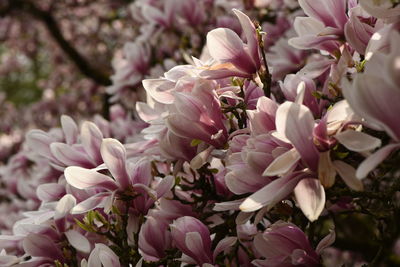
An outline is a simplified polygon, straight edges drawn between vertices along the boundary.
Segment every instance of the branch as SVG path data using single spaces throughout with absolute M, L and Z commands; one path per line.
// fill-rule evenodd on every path
M 62 33 L 56 21 L 49 11 L 47 12 L 42 10 L 29 1 L 25 0 L 11 0 L 10 3 L 10 8 L 17 11 L 21 10 L 31 15 L 43 23 L 46 27 L 50 34 L 60 47 L 81 72 L 81 73 L 94 81 L 99 84 L 105 86 L 111 85 L 111 81 L 108 76 L 108 75 L 94 68 L 89 63 L 65 38 Z

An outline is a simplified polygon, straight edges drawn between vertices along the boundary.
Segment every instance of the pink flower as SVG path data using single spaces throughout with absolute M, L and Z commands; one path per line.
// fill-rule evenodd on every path
M 166 255 L 165 250 L 171 247 L 171 234 L 168 230 L 168 221 L 164 220 L 160 218 L 156 218 L 149 216 L 144 224 L 142 225 L 140 230 L 138 243 L 141 253 L 146 261 L 157 261 L 162 258 Z
M 398 114 L 400 114 L 400 107 L 398 104 L 400 100 L 400 74 L 400 52 L 398 44 L 400 41 L 400 34 L 394 29 L 391 34 L 390 43 L 390 53 L 375 52 L 366 64 L 364 73 L 357 73 L 354 78 L 353 82 L 343 81 L 343 94 L 356 114 L 365 119 L 368 126 L 376 130 L 381 130 L 386 132 L 392 139 L 396 143 L 385 146 L 370 156 L 361 164 L 357 170 L 357 177 L 364 178 L 368 173 L 374 169 L 394 150 L 399 148 L 400 144 L 400 125 L 398 122 Z M 379 88 L 379 93 L 376 92 Z
M 365 1 L 360 1 L 360 3 L 361 7 L 374 17 L 387 20 L 390 22 L 395 22 L 399 20 L 400 16 L 400 6 L 398 5 L 394 2 L 390 0 L 383 0 L 379 1 L 369 0 L 363 0 Z
M 382 25 L 381 21 L 377 22 L 376 18 L 371 17 L 367 14 L 365 12 L 359 5 L 349 10 L 350 17 L 349 21 L 346 23 L 344 31 L 346 39 L 350 46 L 356 50 L 359 54 L 364 55 L 368 44 L 372 36 Z
M 124 146 L 118 140 L 109 138 L 103 140 L 101 147 L 101 154 L 107 168 L 110 172 L 113 178 L 98 172 L 94 169 L 88 169 L 72 166 L 65 169 L 65 178 L 69 184 L 79 189 L 94 189 L 99 192 L 74 207 L 73 212 L 78 213 L 82 213 L 95 208 L 104 207 L 113 202 L 114 194 L 119 193 L 131 194 L 134 192 L 140 195 L 133 200 L 136 211 L 140 213 L 146 213 L 156 200 L 164 195 L 170 189 L 174 182 L 173 177 L 168 176 L 160 181 L 157 186 L 156 190 L 149 188 L 152 181 L 152 177 L 149 160 L 144 158 L 134 163 L 127 164 L 126 153 Z
M 256 236 L 254 240 L 254 245 L 256 249 L 266 260 L 255 260 L 251 262 L 257 266 L 273 267 L 284 266 L 320 266 L 320 259 L 319 255 L 322 251 L 324 249 L 329 246 L 334 242 L 335 238 L 334 232 L 325 237 L 318 245 L 316 251 L 311 246 L 305 234 L 296 226 L 290 223 L 278 222 L 272 225 L 263 233 Z
M 185 138 L 201 140 L 215 147 L 220 148 L 224 146 L 227 140 L 228 134 L 224 122 L 224 117 L 221 110 L 219 100 L 214 90 L 214 84 L 209 81 L 200 79 L 195 82 L 191 94 L 176 91 L 174 104 L 170 106 L 171 110 L 170 113 L 166 119 L 166 123 L 169 129 L 175 134 Z
M 217 255 L 234 244 L 236 241 L 236 237 L 226 237 L 219 242 L 212 253 L 212 245 L 209 230 L 203 223 L 194 217 L 185 216 L 175 220 L 173 224 L 170 225 L 172 238 L 175 246 L 185 254 L 181 258 L 188 263 L 193 264 L 197 264 L 201 266 L 204 264 L 213 264 Z
M 294 28 L 299 36 L 289 40 L 289 44 L 299 49 L 309 49 L 313 48 L 327 51 L 333 53 L 338 50 L 340 45 L 339 40 L 343 35 L 344 27 L 348 19 L 346 12 L 346 4 L 347 0 L 327 0 L 325 1 L 299 0 L 299 3 L 305 13 L 309 17 L 296 17 L 294 24 Z
M 99 243 L 97 243 L 94 248 L 89 257 L 87 264 L 88 267 L 95 267 L 99 266 L 108 267 L 120 267 L 119 257 L 107 246 L 103 244 Z
M 251 21 L 245 14 L 238 10 L 234 9 L 232 10 L 238 18 L 242 27 L 243 32 L 247 41 L 246 45 L 235 32 L 227 28 L 220 28 L 210 31 L 207 35 L 207 44 L 208 50 L 215 63 L 210 66 L 208 70 L 202 72 L 201 75 L 208 78 L 223 78 L 233 76 L 251 78 L 259 69 L 261 65 L 256 29 Z

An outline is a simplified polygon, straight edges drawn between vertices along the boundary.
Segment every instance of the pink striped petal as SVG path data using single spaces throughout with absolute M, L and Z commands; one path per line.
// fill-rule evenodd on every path
M 70 145 L 74 144 L 77 142 L 78 138 L 78 127 L 75 122 L 72 118 L 66 115 L 62 115 L 61 118 L 61 126 L 64 133 L 65 139 L 67 144 Z
M 99 128 L 95 124 L 91 122 L 85 121 L 82 125 L 80 135 L 82 144 L 85 150 L 92 159 L 97 165 L 99 165 L 104 162 L 103 161 L 100 152 L 101 143 L 103 139 L 103 135 Z
M 316 171 L 318 167 L 318 162 L 319 154 L 314 144 L 313 139 L 314 118 L 310 110 L 306 106 L 297 104 L 292 102 L 285 102 L 279 106 L 276 116 L 276 124 L 277 132 L 281 133 L 289 140 L 299 153 L 301 157 L 311 169 Z
M 58 259 L 58 260 L 63 259 L 63 257 L 61 251 L 51 239 L 44 235 L 31 233 L 24 239 L 23 244 L 23 245 L 25 252 L 31 256 L 37 257 L 41 257 L 50 258 L 55 260 Z
M 106 138 L 108 139 L 104 139 L 101 145 L 101 149 L 100 151 L 105 164 L 121 188 L 121 189 L 125 189 L 129 187 L 130 183 L 130 177 L 127 172 L 126 163 L 126 151 L 124 147 L 118 140 L 110 138 Z

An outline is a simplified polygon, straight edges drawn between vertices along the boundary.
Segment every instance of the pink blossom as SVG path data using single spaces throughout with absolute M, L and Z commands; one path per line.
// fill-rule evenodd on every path
M 210 78 L 222 78 L 231 76 L 246 77 L 251 77 L 259 70 L 261 63 L 259 52 L 258 41 L 255 28 L 252 22 L 245 14 L 238 10 L 234 9 L 233 11 L 238 18 L 242 27 L 243 32 L 247 41 L 246 45 L 235 32 L 227 28 L 220 28 L 210 31 L 207 35 L 207 46 L 211 57 L 215 60 L 214 64 L 210 66 L 208 70 L 202 72 L 201 75 Z
M 320 259 L 318 254 L 324 249 L 334 242 L 335 238 L 334 233 L 332 233 L 323 239 L 319 244 L 316 251 L 312 248 L 305 234 L 296 226 L 290 223 L 278 222 L 269 227 L 264 233 L 260 233 L 255 237 L 254 242 L 256 249 L 266 260 L 255 260 L 251 262 L 257 266 L 320 266 Z

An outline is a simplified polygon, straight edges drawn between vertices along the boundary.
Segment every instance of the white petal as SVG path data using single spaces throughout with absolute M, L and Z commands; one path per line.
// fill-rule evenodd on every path
M 292 148 L 292 149 L 284 153 L 278 157 L 267 167 L 263 173 L 263 176 L 274 176 L 287 173 L 293 166 L 295 166 L 301 157 L 300 155 L 295 148 Z
M 251 212 L 260 209 L 265 206 L 271 207 L 291 193 L 296 186 L 298 182 L 302 179 L 301 175 L 292 174 L 277 179 L 268 184 L 258 191 L 254 193 L 245 200 L 239 207 L 241 211 L 247 212 Z
M 333 164 L 336 170 L 346 184 L 350 188 L 356 191 L 362 191 L 364 188 L 363 184 L 356 176 L 356 170 L 350 165 L 342 161 L 337 160 L 333 162 Z
M 378 150 L 363 161 L 359 166 L 356 172 L 356 177 L 360 179 L 361 179 L 365 178 L 368 174 L 370 172 L 376 168 L 383 160 L 387 158 L 392 151 L 399 148 L 400 144 L 390 144 L 385 146 Z
M 381 140 L 377 138 L 371 136 L 365 133 L 357 131 L 351 130 L 346 130 L 346 131 L 336 134 L 335 137 L 338 141 L 348 149 L 352 151 L 361 152 L 369 151 L 374 149 L 380 146 L 381 144 Z
M 312 222 L 318 219 L 319 216 L 324 208 L 325 204 L 325 193 L 324 189 L 319 180 L 312 178 L 308 178 L 300 181 L 294 189 L 294 193 L 298 204 L 304 215 Z
M 71 166 L 66 168 L 64 172 L 65 177 L 68 183 L 73 186 L 79 189 L 85 189 L 94 187 L 98 187 L 113 190 L 117 189 L 117 187 L 114 180 L 107 176 L 103 174 L 97 172 L 93 170 L 83 168 L 75 166 Z
M 69 243 L 76 249 L 84 253 L 89 253 L 91 249 L 91 247 L 90 243 L 87 238 L 77 231 L 75 230 L 70 230 L 64 233 L 67 238 Z

